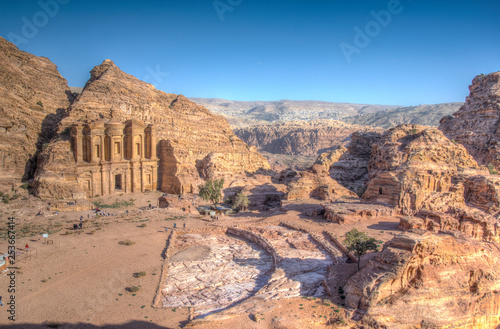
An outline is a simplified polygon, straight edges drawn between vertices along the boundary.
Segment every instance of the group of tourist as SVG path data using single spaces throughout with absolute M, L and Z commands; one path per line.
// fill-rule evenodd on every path
M 106 211 L 102 211 L 98 208 L 96 208 L 95 211 L 95 215 L 98 216 L 104 216 L 102 217 L 112 216 L 112 214 L 110 214 L 110 213 Z

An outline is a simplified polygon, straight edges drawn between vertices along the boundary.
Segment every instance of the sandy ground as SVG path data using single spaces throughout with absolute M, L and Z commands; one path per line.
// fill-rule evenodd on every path
M 66 328 L 181 328 L 189 322 L 189 311 L 185 309 L 152 308 L 152 304 L 159 286 L 167 235 L 165 228 L 172 229 L 175 222 L 180 229 L 186 222 L 186 230 L 199 229 L 217 224 L 222 226 L 245 225 L 266 225 L 283 221 L 299 223 L 313 231 L 328 230 L 339 236 L 355 227 L 382 241 L 387 241 L 399 232 L 397 218 L 378 218 L 353 225 L 337 225 L 316 217 L 307 217 L 300 210 L 316 206 L 319 202 L 308 200 L 302 207 L 298 205 L 291 206 L 288 211 L 252 212 L 220 218 L 217 223 L 210 223 L 196 214 L 186 214 L 176 210 L 149 210 L 139 214 L 132 213 L 137 209 L 155 203 L 160 193 L 153 192 L 146 194 L 129 194 L 99 199 L 105 203 L 134 199 L 134 206 L 105 210 L 117 215 L 95 219 L 86 219 L 92 211 L 66 212 L 44 217 L 34 216 L 44 204 L 31 198 L 1 208 L 1 223 L 3 230 L 8 216 L 15 216 L 18 230 L 27 225 L 38 233 L 30 237 L 17 237 L 16 246 L 19 252 L 15 280 L 16 322 L 8 320 L 7 305 L 0 308 L 0 325 L 6 328 L 47 328 L 43 323 L 51 322 L 53 327 Z M 203 323 L 196 327 L 219 328 L 312 328 L 324 327 L 328 321 L 343 312 L 337 304 L 327 305 L 320 300 L 296 298 L 277 301 L 262 302 L 254 313 L 223 319 L 219 322 Z M 4 274 L 0 279 L 0 293 L 5 304 L 11 294 L 7 292 L 10 277 Z M 45 244 L 40 232 L 49 227 L 53 229 L 57 227 L 60 231 L 49 236 L 50 244 Z M 85 219 L 82 230 L 73 231 L 72 227 L 83 214 Z M 349 269 L 339 281 L 345 281 L 349 275 L 355 272 L 355 264 L 349 264 Z M 9 243 L 3 238 L 0 242 L 0 252 L 5 253 Z M 27 242 L 30 246 L 31 258 L 25 259 L 24 247 Z M 139 286 L 139 291 L 133 293 L 126 290 L 133 286 Z M 129 246 L 118 243 L 127 239 L 135 243 Z M 133 274 L 145 271 L 145 276 L 136 279 Z M 366 256 L 362 263 L 373 257 L 373 253 Z M 122 216 L 125 210 L 129 210 L 129 216 Z

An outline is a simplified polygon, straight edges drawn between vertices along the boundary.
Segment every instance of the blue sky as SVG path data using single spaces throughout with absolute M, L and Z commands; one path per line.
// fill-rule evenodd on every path
M 124 71 L 153 84 L 160 90 L 192 97 L 216 97 L 237 100 L 319 100 L 339 102 L 410 105 L 463 101 L 468 94 L 468 86 L 476 74 L 500 71 L 500 18 L 500 1 L 443 1 L 405 0 L 337 1 L 311 0 L 307 1 L 213 0 L 114 1 L 74 0 L 0 0 L 0 36 L 16 43 L 20 49 L 50 59 L 72 86 L 83 86 L 89 77 L 89 71 L 105 59 L 110 58 Z

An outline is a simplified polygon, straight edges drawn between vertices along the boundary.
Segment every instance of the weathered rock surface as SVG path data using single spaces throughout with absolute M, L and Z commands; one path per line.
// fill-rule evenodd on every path
M 329 152 L 321 153 L 318 157 L 314 164 L 318 164 L 322 166 L 327 170 L 330 170 L 331 166 L 335 163 L 340 160 L 341 157 L 347 150 L 348 149 L 342 146 L 340 147 L 335 149 Z
M 53 141 L 40 158 L 41 166 L 37 172 L 35 185 L 39 196 L 64 197 L 71 197 L 72 192 L 79 189 L 75 181 L 75 159 L 70 154 L 70 146 L 65 134 L 69 126 L 75 123 L 93 122 L 110 118 L 113 108 L 113 119 L 120 122 L 132 119 L 140 120 L 147 124 L 153 124 L 156 131 L 157 153 L 160 160 L 158 172 L 158 186 L 160 190 L 171 193 L 187 192 L 194 191 L 201 180 L 200 174 L 206 177 L 228 176 L 228 173 L 239 174 L 246 172 L 255 172 L 258 168 L 270 169 L 266 159 L 234 135 L 227 121 L 220 116 L 211 114 L 207 109 L 193 103 L 183 96 L 170 94 L 157 90 L 151 85 L 123 72 L 110 59 L 93 68 L 90 78 L 82 92 L 71 106 L 66 116 L 60 124 L 59 131 L 62 141 Z
M 312 121 L 294 121 L 269 125 L 262 125 L 246 128 L 235 129 L 235 134 L 248 144 L 255 146 L 261 151 L 277 154 L 283 154 L 313 156 L 319 153 L 334 149 L 348 144 L 350 140 L 349 136 L 355 132 L 360 132 L 375 131 L 382 132 L 382 129 L 377 129 L 366 126 L 350 125 L 340 121 L 330 120 L 316 120 Z
M 66 109 L 70 105 L 71 95 L 67 82 L 59 73 L 56 66 L 49 59 L 37 56 L 21 51 L 13 44 L 0 37 L 0 104 L 0 182 L 7 183 L 19 182 L 23 177 L 27 179 L 32 178 L 36 165 L 36 154 L 53 136 L 58 123 Z
M 365 190 L 367 181 L 369 177 L 368 172 L 369 163 L 372 152 L 372 146 L 381 139 L 381 134 L 376 132 L 356 132 L 351 135 L 351 141 L 347 147 L 346 151 L 339 156 L 338 161 L 332 163 L 329 168 L 331 177 L 345 187 L 361 196 Z M 316 163 L 320 163 L 325 156 L 334 160 L 343 149 L 341 148 L 331 152 L 326 155 L 321 154 Z
M 492 163 L 497 169 L 500 168 L 500 132 L 499 128 L 500 120 L 500 71 L 486 75 L 479 75 L 474 78 L 471 86 L 469 86 L 470 93 L 466 100 L 465 104 L 452 116 L 445 117 L 441 120 L 439 128 L 448 138 L 463 144 L 468 151 L 476 160 L 480 164 L 487 164 Z
M 465 200 L 467 204 L 480 209 L 489 214 L 499 215 L 497 214 L 500 209 L 500 177 L 496 175 L 487 175 L 483 176 L 479 175 L 477 176 L 468 177 L 464 185 L 464 192 Z
M 165 270 L 169 272 L 161 292 L 162 296 L 161 301 L 163 307 L 193 307 L 198 314 L 205 314 L 209 312 L 222 309 L 251 296 L 266 284 L 269 277 L 267 273 L 272 270 L 272 257 L 255 243 L 245 241 L 222 235 L 183 234 L 178 237 L 174 246 L 175 253 L 169 259 Z
M 350 200 L 338 200 L 331 204 L 324 205 L 324 218 L 331 222 L 342 224 L 352 224 L 367 219 L 382 217 L 391 217 L 397 215 L 397 208 L 380 205 L 363 203 L 358 201 Z
M 369 180 L 363 199 L 373 202 L 377 202 L 400 208 L 404 214 L 414 214 L 423 209 L 446 211 L 454 207 L 461 207 L 465 206 L 463 181 L 469 176 L 484 173 L 480 171 L 476 161 L 470 156 L 462 145 L 451 142 L 438 129 L 415 125 L 402 125 L 387 131 L 380 142 L 374 145 L 369 167 Z
M 491 328 L 497 328 L 500 317 L 500 249 L 494 244 L 476 241 L 445 234 L 434 234 L 430 233 L 420 234 L 407 232 L 399 235 L 384 245 L 383 251 L 372 260 L 359 272 L 350 279 L 344 288 L 346 295 L 346 307 L 357 310 L 362 317 L 362 322 L 374 328 Z
M 327 273 L 327 269 L 334 261 L 343 262 L 341 251 L 336 250 L 335 257 L 331 255 L 307 233 L 279 226 L 265 226 L 246 229 L 233 227 L 226 229 L 229 235 L 205 233 L 186 233 L 179 235 L 171 234 L 165 265 L 163 269 L 165 275 L 156 301 L 164 307 L 192 307 L 195 314 L 206 315 L 211 312 L 223 310 L 219 316 L 245 313 L 249 304 L 241 301 L 248 297 L 260 300 L 278 299 L 303 296 L 324 297 L 325 293 L 323 282 Z
M 323 166 L 316 164 L 309 170 L 300 172 L 297 178 L 289 183 L 288 188 L 288 192 L 286 196 L 286 200 L 303 199 L 313 198 L 330 201 L 343 196 L 352 197 L 358 197 L 355 193 L 347 189 L 331 178 L 328 171 Z
M 240 192 L 247 196 L 248 196 L 249 203 L 248 208 L 251 209 L 268 210 L 279 206 L 287 191 L 287 185 L 274 181 L 271 176 L 258 174 L 253 175 L 232 181 L 228 188 L 224 189 L 224 199 L 228 198 L 234 200 L 234 196 Z
M 410 216 L 401 218 L 399 227 L 404 230 L 419 229 L 427 230 L 436 233 L 441 231 L 448 232 L 460 232 L 472 238 L 479 240 L 500 243 L 500 222 L 495 218 L 475 209 L 468 207 L 456 209 L 452 212 L 446 213 L 435 211 L 429 211 L 423 210 L 418 213 L 416 217 Z

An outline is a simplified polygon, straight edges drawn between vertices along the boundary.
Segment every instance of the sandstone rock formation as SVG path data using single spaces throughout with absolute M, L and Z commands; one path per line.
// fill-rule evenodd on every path
M 328 171 L 323 166 L 316 164 L 309 170 L 300 172 L 297 178 L 288 184 L 288 192 L 285 200 L 304 199 L 313 198 L 330 201 L 340 197 L 358 197 L 355 193 L 347 189 L 331 178 Z
M 454 140 L 464 145 L 469 152 L 476 160 L 480 164 L 487 164 L 492 163 L 498 170 L 500 167 L 500 140 L 499 129 L 500 119 L 500 71 L 486 75 L 479 75 L 474 78 L 471 86 L 469 86 L 470 93 L 465 103 L 453 116 L 443 117 L 439 128 L 449 139 Z
M 480 174 L 476 161 L 470 156 L 462 145 L 454 143 L 446 138 L 438 129 L 415 125 L 402 125 L 387 131 L 380 142 L 374 145 L 369 167 L 369 180 L 366 191 L 363 195 L 363 199 L 400 208 L 404 214 L 414 214 L 423 209 L 437 210 L 445 212 L 454 207 L 464 207 L 463 182 L 467 176 Z
M 384 245 L 383 251 L 367 264 L 365 268 L 349 279 L 344 289 L 346 296 L 346 307 L 356 310 L 355 317 L 362 317 L 361 322 L 373 328 L 492 328 L 497 328 L 500 317 L 500 250 L 496 245 L 453 236 L 448 234 L 418 233 L 407 232 L 397 236 Z
M 340 160 L 340 158 L 347 150 L 348 149 L 342 146 L 341 146 L 329 152 L 321 153 L 318 157 L 314 163 L 323 166 L 326 170 L 330 170 L 331 166 L 335 163 Z
M 477 176 L 468 177 L 464 184 L 464 195 L 466 203 L 471 206 L 479 209 L 489 214 L 498 215 L 498 211 L 500 210 L 500 178 L 496 175 L 485 175 L 483 176 L 479 175 Z
M 108 121 L 113 115 L 113 120 L 122 123 L 132 119 L 141 121 L 146 125 L 150 124 L 155 128 L 156 152 L 159 159 L 158 172 L 158 189 L 171 193 L 193 192 L 201 181 L 200 175 L 211 177 L 229 174 L 242 174 L 255 171 L 260 168 L 269 169 L 269 165 L 266 159 L 234 135 L 226 120 L 193 103 L 181 95 L 170 94 L 157 90 L 151 85 L 123 72 L 111 60 L 105 60 L 101 65 L 94 67 L 89 80 L 81 93 L 70 107 L 59 127 L 59 140 L 53 140 L 47 149 L 41 154 L 39 167 L 34 185 L 39 196 L 68 198 L 83 192 L 85 188 L 79 184 L 75 160 L 68 136 L 68 127 L 79 123 L 96 124 L 101 121 Z
M 357 200 L 338 200 L 330 204 L 324 205 L 324 218 L 331 222 L 339 224 L 352 224 L 366 219 L 395 216 L 397 212 L 395 208 L 381 205 L 362 203 Z
M 248 208 L 251 209 L 268 210 L 272 208 L 279 207 L 281 202 L 285 195 L 288 187 L 282 182 L 277 181 L 268 175 L 255 174 L 247 177 L 243 177 L 232 181 L 228 187 L 224 191 L 224 198 L 227 199 L 234 200 L 234 196 L 240 192 L 247 196 L 248 196 L 249 204 Z
M 365 190 L 368 178 L 368 168 L 370 159 L 372 152 L 372 146 L 381 139 L 381 134 L 376 132 L 356 132 L 351 135 L 351 141 L 347 147 L 345 152 L 339 155 L 342 152 L 343 148 L 335 150 L 326 155 L 321 154 L 316 163 L 321 163 L 324 157 L 329 158 L 333 161 L 338 156 L 338 161 L 332 163 L 329 168 L 331 177 L 345 187 L 361 196 Z
M 472 209 L 456 209 L 451 213 L 446 213 L 434 211 L 421 211 L 416 215 L 419 217 L 407 216 L 401 218 L 399 228 L 405 230 L 410 230 L 414 229 L 431 231 L 436 233 L 441 232 L 452 232 L 450 233 L 460 232 L 474 239 L 479 240 L 500 243 L 500 224 L 498 220 L 479 211 Z
M 36 155 L 53 136 L 58 123 L 62 117 L 72 98 L 67 82 L 59 73 L 56 66 L 49 59 L 37 56 L 21 51 L 13 44 L 0 37 L 0 104 L 0 182 L 12 184 L 20 182 L 23 177 L 27 179 L 32 178 L 36 165 Z
M 294 121 L 269 125 L 263 125 L 246 128 L 235 129 L 235 134 L 247 143 L 255 146 L 261 151 L 277 154 L 283 154 L 313 156 L 319 153 L 334 149 L 348 144 L 350 140 L 349 136 L 355 132 L 360 132 L 375 131 L 382 132 L 382 129 L 377 129 L 365 126 L 352 125 L 333 120 L 315 120 L 313 121 Z

